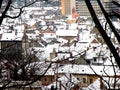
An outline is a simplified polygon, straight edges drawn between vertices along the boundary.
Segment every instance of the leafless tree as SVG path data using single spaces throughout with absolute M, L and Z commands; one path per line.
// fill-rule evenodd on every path
M 20 52 L 14 52 L 14 54 L 12 50 L 12 54 L 7 52 L 0 56 L 3 57 L 0 60 L 0 85 L 1 85 L 0 89 L 2 90 L 7 89 L 18 89 L 18 90 L 26 87 L 27 86 L 32 89 L 32 85 L 38 81 L 39 81 L 41 77 L 43 77 L 48 70 L 51 66 L 52 63 L 47 63 L 38 61 L 38 60 L 35 55 L 35 54 L 30 53 L 29 55 L 24 55 Z M 39 75 L 38 77 L 34 77 L 37 73 L 39 70 Z M 8 49 L 9 51 L 11 50 L 9 49 Z M 7 57 L 6 55 L 7 54 Z M 40 83 L 39 84 L 40 86 Z M 40 87 L 39 88 L 40 90 Z
M 100 85 L 101 87 L 99 88 L 106 90 L 116 90 L 117 89 L 118 90 L 120 88 L 119 85 L 119 81 L 120 81 L 118 73 L 119 72 L 119 68 L 115 62 L 114 61 L 112 56 L 110 56 L 109 60 L 111 64 L 109 65 L 106 64 L 108 63 L 104 64 L 103 63 L 103 68 L 101 72 L 102 73 L 104 74 L 100 75 L 94 70 L 94 68 L 90 65 L 89 65 L 92 70 L 95 74 L 97 76 L 100 78 Z M 114 72 L 111 72 L 114 74 L 111 75 L 109 74 L 110 72 L 106 70 L 110 70 L 109 69 Z
M 119 77 L 117 77 L 116 73 L 117 73 L 115 69 L 117 68 L 112 61 L 112 54 L 113 56 L 114 57 L 117 64 L 120 69 L 120 57 L 113 43 L 110 38 L 112 38 L 108 36 L 106 31 L 101 24 L 99 19 L 98 18 L 94 9 L 90 1 L 91 0 L 85 0 L 85 2 L 87 6 L 93 20 L 95 24 L 95 25 L 103 38 L 105 42 L 108 46 L 111 52 L 111 60 L 110 60 L 112 64 L 111 68 L 112 67 L 113 67 L 114 75 L 114 83 L 112 88 L 111 87 L 110 82 L 111 76 L 106 73 L 105 69 L 104 67 L 103 71 L 106 75 L 108 78 L 108 80 L 106 80 L 101 76 L 99 75 L 92 69 L 93 70 L 95 74 L 99 76 L 101 80 L 107 84 L 109 90 L 112 89 L 113 89 L 115 90 L 117 85 L 118 80 L 119 82 Z M 118 41 L 119 44 L 120 42 L 119 37 L 120 39 L 119 32 L 118 34 L 117 30 L 113 24 L 111 18 L 110 20 L 110 15 L 106 12 L 102 3 L 101 0 L 96 0 L 106 20 L 109 25 L 109 26 L 111 30 L 114 34 Z M 114 15 L 119 18 L 120 17 L 119 10 L 117 13 L 116 10 L 114 10 L 112 11 L 116 14 Z M 112 2 L 119 7 L 120 5 L 118 2 L 114 1 Z M 91 65 L 90 67 L 92 68 Z
M 29 54 L 25 54 L 23 53 L 25 52 L 20 49 L 15 49 L 14 46 L 17 45 L 17 42 L 13 44 L 11 44 L 1 49 L 2 52 L 0 54 L 0 86 L 1 84 L 0 89 L 1 90 L 14 88 L 12 89 L 21 89 L 21 87 L 24 88 L 25 86 L 29 86 L 30 88 L 30 90 L 32 90 L 32 84 L 39 80 L 40 78 L 40 77 L 44 76 L 47 71 L 51 66 L 52 63 L 48 63 L 46 66 L 44 64 L 43 68 L 41 65 L 41 70 L 42 72 L 39 77 L 35 78 L 33 78 L 34 75 L 39 66 L 38 67 L 39 63 L 37 60 L 38 60 L 35 55 L 36 54 L 32 54 L 30 50 L 30 52 Z M 1 25 L 4 19 L 4 18 L 8 18 L 13 19 L 18 18 L 24 12 L 24 8 L 34 4 L 36 1 L 40 1 L 38 0 L 32 0 L 31 2 L 27 2 L 27 0 L 0 0 L 0 8 L 1 12 L 0 19 L 0 25 Z M 12 16 L 7 13 L 8 11 L 13 10 L 17 10 L 15 9 L 19 9 L 19 11 L 17 15 Z M 21 4 L 20 6 L 18 2 L 16 7 L 14 4 L 17 1 L 21 2 Z M 46 67 L 45 70 L 44 68 L 43 70 L 44 66 Z M 32 63 L 32 67 L 31 65 Z M 35 63 L 36 62 L 38 63 Z
M 4 75 L 0 75 L 1 79 L 1 82 L 0 82 L 2 85 L 0 88 L 1 90 L 16 87 L 20 87 L 30 85 L 35 82 L 41 77 L 45 74 L 51 65 L 53 63 L 48 64 L 46 69 L 45 72 L 42 73 L 41 76 L 35 79 L 34 79 L 31 77 L 33 73 L 35 68 L 36 68 L 36 64 L 33 65 L 31 69 L 30 70 L 31 65 L 29 64 L 33 61 L 37 61 L 35 59 L 35 55 L 24 56 L 21 52 L 23 51 L 18 51 L 14 53 L 8 53 L 8 52 L 4 54 L 1 54 L 0 58 L 1 56 L 0 72 L 2 73 L 4 71 L 6 73 L 4 77 Z M 17 5 L 20 7 L 13 6 L 13 0 L 0 0 L 0 7 L 1 11 L 0 22 L 0 26 L 2 23 L 4 18 L 9 18 L 13 19 L 17 18 L 24 12 L 23 8 L 26 7 L 27 7 L 33 4 L 39 0 L 33 0 L 33 2 L 29 2 L 29 3 L 25 0 L 18 0 L 23 4 L 21 6 Z M 101 35 L 108 46 L 114 57 L 119 67 L 120 67 L 120 62 L 119 60 L 120 58 L 117 51 L 116 51 L 115 47 L 111 41 L 109 36 L 107 34 L 103 27 L 99 21 L 93 7 L 92 6 L 90 2 L 90 0 L 85 0 L 87 6 L 89 10 L 94 22 L 95 22 L 95 25 L 98 29 Z M 105 11 L 102 5 L 101 4 L 100 0 L 97 0 L 100 7 L 106 19 L 108 24 L 109 24 L 112 31 L 115 35 L 119 43 L 120 43 L 120 37 L 116 31 L 116 30 L 111 21 L 108 14 Z M 19 9 L 19 13 L 17 15 L 13 16 L 7 14 L 7 13 L 10 9 L 14 10 Z M 11 84 L 13 80 L 21 80 L 25 81 L 25 83 L 13 84 Z M 10 51 L 9 49 L 6 51 Z M 8 48 L 7 46 L 6 48 Z M 4 84 L 3 82 L 4 80 Z M 6 55 L 7 54 L 9 55 Z M 115 85 L 114 86 L 115 88 Z
M 9 18 L 13 19 L 17 18 L 24 12 L 23 8 L 27 7 L 34 4 L 36 1 L 39 1 L 37 0 L 32 0 L 31 2 L 27 2 L 27 0 L 18 0 L 20 1 L 16 0 L 0 0 L 0 7 L 1 11 L 0 14 L 1 12 L 0 21 L 0 26 L 2 23 L 4 18 Z M 16 15 L 12 16 L 7 14 L 8 11 L 11 10 L 17 10 L 15 9 L 19 9 L 19 13 Z M 18 2 L 22 3 L 21 4 L 21 5 L 18 3 L 17 4 L 17 6 L 15 6 L 14 2 Z
M 110 38 L 107 34 L 100 22 L 92 5 L 90 1 L 91 0 L 85 0 L 85 2 L 87 6 L 93 20 L 95 24 L 95 25 L 103 38 L 106 43 L 110 49 L 110 50 L 112 53 L 119 67 L 120 67 L 120 61 L 119 60 L 120 58 L 115 48 L 115 47 L 110 39 Z M 108 14 L 103 7 L 103 6 L 100 0 L 97 0 L 98 4 L 99 5 L 104 16 L 107 21 L 108 25 L 109 24 L 112 31 L 116 37 L 119 43 L 120 43 L 119 39 L 120 37 L 117 31 L 116 30 L 116 29 L 112 23 L 112 22 Z

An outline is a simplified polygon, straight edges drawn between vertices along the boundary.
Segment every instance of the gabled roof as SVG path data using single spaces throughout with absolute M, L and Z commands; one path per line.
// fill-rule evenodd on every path
M 23 39 L 24 33 L 21 33 L 14 32 L 10 33 L 3 33 L 1 39 L 1 41 L 21 41 Z
M 77 36 L 78 34 L 78 30 L 66 30 L 62 29 L 64 30 L 57 30 L 56 33 L 57 36 Z
M 116 23 L 114 20 L 113 25 L 118 29 L 120 29 L 120 22 L 116 21 Z
M 37 22 L 35 20 L 30 20 L 25 23 L 28 25 L 32 26 Z
M 115 67 L 115 73 L 113 67 L 114 66 L 104 66 L 90 65 L 82 65 L 70 64 L 66 64 L 63 66 L 58 68 L 58 72 L 56 73 L 68 73 L 68 72 L 73 74 L 88 75 L 97 75 L 95 74 L 105 76 L 109 75 L 110 76 L 114 76 L 116 72 L 116 75 L 120 75 L 120 69 L 117 67 Z
M 94 38 L 91 42 L 92 43 L 99 43 L 97 39 Z
M 101 90 L 100 87 L 100 79 L 98 78 L 97 80 L 88 86 L 85 90 Z

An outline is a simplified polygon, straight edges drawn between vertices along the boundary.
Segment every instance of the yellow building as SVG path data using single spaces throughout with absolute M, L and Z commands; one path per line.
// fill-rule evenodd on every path
M 72 15 L 72 9 L 76 8 L 75 1 L 77 0 L 61 0 L 61 9 L 62 15 Z

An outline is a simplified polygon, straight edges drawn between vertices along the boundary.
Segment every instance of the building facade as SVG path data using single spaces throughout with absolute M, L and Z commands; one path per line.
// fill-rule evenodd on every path
M 81 16 L 90 16 L 90 14 L 86 5 L 85 1 L 83 0 L 76 0 L 76 10 L 79 14 Z M 106 11 L 110 14 L 112 14 L 112 10 L 116 8 L 116 7 L 117 6 L 113 5 L 112 0 L 102 0 L 103 5 Z M 101 10 L 96 0 L 91 0 L 91 3 L 94 8 L 95 12 L 100 15 L 101 14 L 102 14 Z
M 62 15 L 72 15 L 72 11 L 75 7 L 76 8 L 75 2 L 76 3 L 75 1 L 77 0 L 61 0 L 61 11 Z

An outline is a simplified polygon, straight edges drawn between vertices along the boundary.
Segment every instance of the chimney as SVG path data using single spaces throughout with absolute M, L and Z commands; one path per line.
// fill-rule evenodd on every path
M 54 47 L 53 50 L 50 54 L 50 59 L 52 59 L 56 57 L 57 57 L 57 53 Z
M 71 51 L 70 54 L 70 58 L 74 57 L 73 56 Z

